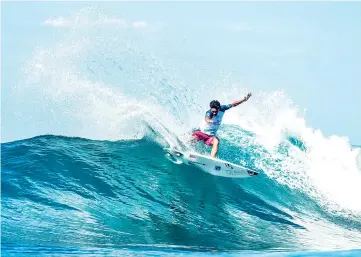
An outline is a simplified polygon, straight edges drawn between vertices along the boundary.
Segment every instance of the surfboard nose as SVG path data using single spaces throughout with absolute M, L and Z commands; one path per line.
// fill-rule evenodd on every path
M 173 150 L 166 149 L 166 153 L 165 155 L 167 159 L 176 164 L 180 164 L 183 162 L 178 158 L 180 158 L 184 155 L 183 154 L 177 151 L 173 151 Z

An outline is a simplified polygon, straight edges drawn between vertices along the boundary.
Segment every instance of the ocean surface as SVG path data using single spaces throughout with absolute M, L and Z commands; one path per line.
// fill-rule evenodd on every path
M 278 168 L 259 156 L 251 147 L 237 150 L 234 144 L 225 141 L 220 149 L 221 153 L 226 149 L 234 154 L 220 154 L 225 158 L 236 163 L 241 159 L 250 167 L 262 172 L 259 176 L 246 179 L 233 179 L 213 176 L 190 166 L 174 164 L 167 160 L 162 145 L 152 140 L 153 134 L 138 140 L 104 141 L 46 135 L 2 144 L 2 253 L 16 256 L 32 252 L 47 255 L 67 253 L 76 254 L 153 256 L 151 254 L 189 255 L 216 251 L 219 255 L 231 256 L 243 251 L 250 255 L 271 251 L 291 252 L 305 250 L 360 249 L 361 235 L 361 218 L 359 210 L 351 211 L 329 200 L 315 189 L 308 179 Z M 290 149 L 302 152 L 302 144 L 293 139 L 278 150 L 280 157 L 274 163 L 282 162 L 281 156 L 287 160 Z M 345 251 L 346 256 L 360 256 L 361 251 Z M 253 136 L 244 132 L 244 141 Z M 360 204 L 357 194 L 355 205 Z M 275 174 L 268 174 L 273 167 Z M 263 161 L 268 167 L 260 165 Z M 294 256 L 288 252 L 285 256 Z
M 18 73 L 18 82 L 2 102 L 2 110 L 8 126 L 1 132 L 8 137 L 1 144 L 1 255 L 6 256 L 116 256 L 348 256 L 361 257 L 361 147 L 350 143 L 347 137 L 339 135 L 326 136 L 317 128 L 310 127 L 305 114 L 284 91 L 262 91 L 253 89 L 225 71 L 213 73 L 203 67 L 207 62 L 190 58 L 184 63 L 172 57 L 157 40 L 164 35 L 158 31 L 137 31 L 113 26 L 119 23 L 117 18 L 93 8 L 86 8 L 73 14 L 63 30 L 56 30 L 53 35 L 57 39 L 55 43 L 40 44 L 25 60 Z M 242 98 L 249 92 L 254 93 L 248 102 L 226 112 L 219 134 L 220 141 L 219 158 L 260 171 L 260 176 L 244 179 L 217 177 L 190 166 L 173 164 L 165 156 L 164 147 L 185 147 L 208 155 L 211 149 L 201 144 L 190 145 L 187 141 L 192 130 L 197 127 L 211 100 L 218 99 L 223 105 Z M 171 49 L 177 49 L 177 43 L 169 40 Z

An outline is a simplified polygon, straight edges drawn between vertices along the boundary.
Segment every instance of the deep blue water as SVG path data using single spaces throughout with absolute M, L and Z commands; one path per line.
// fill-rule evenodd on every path
M 314 198 L 301 190 L 295 190 L 271 178 L 256 165 L 252 148 L 244 149 L 236 155 L 224 153 L 219 156 L 234 161 L 238 158 L 244 158 L 249 166 L 262 172 L 259 176 L 247 179 L 235 179 L 216 177 L 189 166 L 173 164 L 164 157 L 163 146 L 148 137 L 142 139 L 112 142 L 54 136 L 41 136 L 33 138 L 1 144 L 2 170 L 2 254 L 16 256 L 32 253 L 36 255 L 60 255 L 64 254 L 85 255 L 153 256 L 164 255 L 176 256 L 213 254 L 231 256 L 242 254 L 246 256 L 361 256 L 361 250 L 347 251 L 347 249 L 361 249 L 361 218 L 356 214 L 343 215 L 337 212 L 328 210 Z M 294 140 L 286 147 L 280 148 L 280 153 L 286 152 L 289 147 L 295 146 L 306 150 Z M 224 142 L 231 150 L 233 144 Z M 311 252 L 299 253 L 306 250 Z

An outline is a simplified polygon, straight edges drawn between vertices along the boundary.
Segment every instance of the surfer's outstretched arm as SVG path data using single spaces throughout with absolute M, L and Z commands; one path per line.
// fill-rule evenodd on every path
M 235 100 L 232 104 L 232 107 L 235 107 L 242 103 L 247 101 L 252 95 L 251 93 L 248 93 L 247 96 L 246 95 L 243 99 L 236 101 Z

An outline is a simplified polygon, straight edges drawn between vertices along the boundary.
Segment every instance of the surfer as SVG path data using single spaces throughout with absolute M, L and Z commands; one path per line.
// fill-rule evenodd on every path
M 210 102 L 210 109 L 206 112 L 204 120 L 203 119 L 201 123 L 200 128 L 192 133 L 192 141 L 203 141 L 207 146 L 212 146 L 211 157 L 215 158 L 217 154 L 219 145 L 219 140 L 216 133 L 220 126 L 222 121 L 223 116 L 226 110 L 231 109 L 229 108 L 235 107 L 248 100 L 253 94 L 249 93 L 243 99 L 236 101 L 230 104 L 225 105 L 221 105 L 219 101 L 215 100 Z

